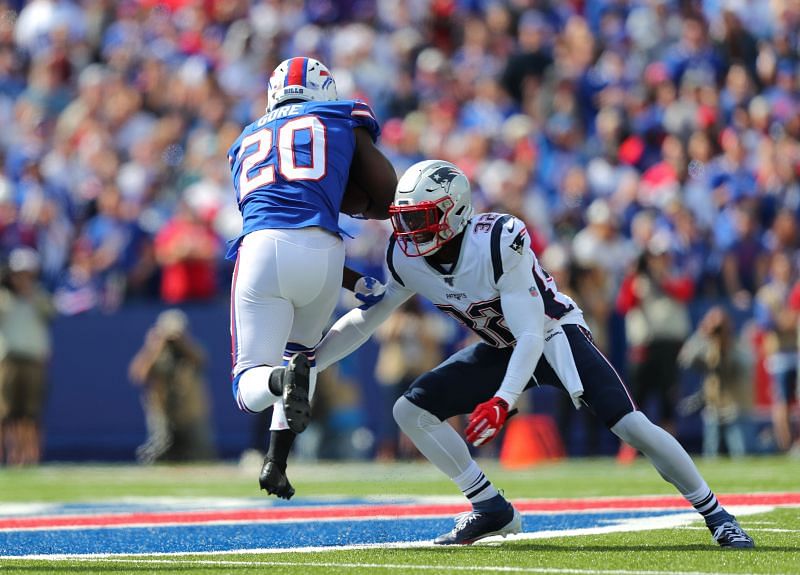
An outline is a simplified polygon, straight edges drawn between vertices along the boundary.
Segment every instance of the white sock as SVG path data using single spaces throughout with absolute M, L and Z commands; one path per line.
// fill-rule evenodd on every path
M 274 404 L 270 428 L 271 431 L 277 431 L 289 429 L 288 422 L 286 418 L 284 407 L 282 401 L 279 401 Z
M 472 461 L 470 467 L 460 475 L 453 479 L 467 499 L 473 504 L 488 500 L 499 494 L 493 485 L 486 477 L 475 461 Z
M 715 523 L 716 516 L 722 512 L 727 519 L 728 513 L 718 501 L 714 493 L 704 481 L 703 486 L 692 493 L 684 494 L 686 498 L 693 506 L 705 519 L 707 523 L 711 524 Z
M 247 370 L 240 375 L 238 389 L 239 399 L 244 407 L 249 411 L 257 413 L 263 411 L 280 399 L 280 397 L 273 394 L 269 388 L 269 376 L 274 368 L 270 366 L 258 366 Z

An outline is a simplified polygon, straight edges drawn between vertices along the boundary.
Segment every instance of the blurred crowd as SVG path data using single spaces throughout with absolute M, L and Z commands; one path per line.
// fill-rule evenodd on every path
M 316 57 L 331 68 L 341 97 L 368 100 L 383 124 L 381 145 L 399 172 L 423 158 L 441 158 L 457 163 L 472 180 L 478 209 L 511 212 L 526 221 L 543 264 L 584 308 L 598 344 L 626 369 L 637 400 L 654 405 L 666 425 L 687 408 L 677 395 L 678 366 L 700 368 L 706 386 L 719 388 L 721 355 L 695 341 L 692 353 L 681 350 L 687 339 L 727 333 L 726 342 L 743 339 L 753 377 L 768 379 L 775 447 L 787 451 L 795 440 L 791 417 L 797 391 L 800 230 L 800 2 L 794 0 L 321 0 L 0 0 L 0 175 L 0 254 L 6 262 L 15 247 L 36 250 L 40 278 L 59 314 L 111 311 L 138 297 L 173 304 L 226 297 L 230 268 L 223 258 L 225 241 L 237 235 L 240 225 L 225 154 L 243 126 L 264 113 L 267 76 L 280 61 L 295 54 Z M 347 248 L 354 268 L 381 275 L 386 225 L 350 220 L 342 223 L 357 234 Z M 719 389 L 699 398 L 707 424 L 717 421 L 731 453 L 738 450 L 727 427 L 748 404 L 737 392 L 733 411 L 719 407 Z M 412 374 L 394 373 L 385 359 L 378 377 L 393 389 Z M 714 319 L 700 322 L 697 301 L 721 303 Z M 388 326 L 383 339 L 400 335 Z

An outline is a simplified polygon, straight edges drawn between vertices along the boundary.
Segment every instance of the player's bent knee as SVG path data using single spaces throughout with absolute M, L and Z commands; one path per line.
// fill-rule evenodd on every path
M 659 429 L 640 411 L 633 411 L 620 419 L 610 430 L 621 439 L 633 447 L 640 450 L 645 450 L 649 444 L 649 440 Z
M 402 430 L 414 425 L 413 422 L 416 418 L 418 408 L 415 406 L 402 395 L 395 403 L 393 407 L 393 416 L 395 421 Z
M 416 428 L 423 428 L 432 425 L 440 424 L 442 422 L 437 417 L 426 410 L 419 407 L 410 401 L 405 396 L 401 396 L 395 403 L 393 409 L 393 416 L 396 422 L 401 429 L 406 430 Z
M 261 413 L 281 398 L 270 391 L 268 383 L 273 367 L 264 365 L 247 369 L 236 376 L 233 381 L 233 393 L 238 408 L 242 411 L 248 413 Z

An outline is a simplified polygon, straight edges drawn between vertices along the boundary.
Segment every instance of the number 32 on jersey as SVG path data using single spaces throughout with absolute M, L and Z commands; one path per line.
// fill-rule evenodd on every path
M 278 129 L 276 139 L 271 128 L 262 128 L 242 140 L 238 159 L 243 162 L 239 179 L 239 202 L 243 201 L 247 194 L 257 189 L 267 186 L 276 181 L 276 170 L 285 181 L 318 181 L 326 175 L 326 127 L 316 115 L 299 116 L 285 123 Z M 310 159 L 306 164 L 298 164 L 297 154 L 301 151 L 305 151 Z M 277 148 L 277 155 L 269 156 L 275 144 Z

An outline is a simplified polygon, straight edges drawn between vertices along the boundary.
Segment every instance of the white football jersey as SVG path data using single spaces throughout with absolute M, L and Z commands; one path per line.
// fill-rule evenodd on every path
M 515 339 L 507 324 L 501 307 L 498 283 L 504 272 L 516 266 L 527 251 L 533 256 L 535 285 L 524 287 L 534 295 L 541 294 L 545 311 L 545 334 L 558 324 L 573 323 L 584 325 L 582 311 L 571 298 L 559 292 L 554 280 L 540 265 L 530 247 L 530 238 L 523 223 L 511 215 L 495 213 L 485 213 L 473 217 L 467 224 L 459 258 L 452 269 L 445 269 L 422 257 L 408 257 L 397 245 L 393 236 L 387 250 L 387 265 L 395 281 L 406 288 L 419 294 L 477 334 L 487 343 L 496 347 L 514 346 Z

